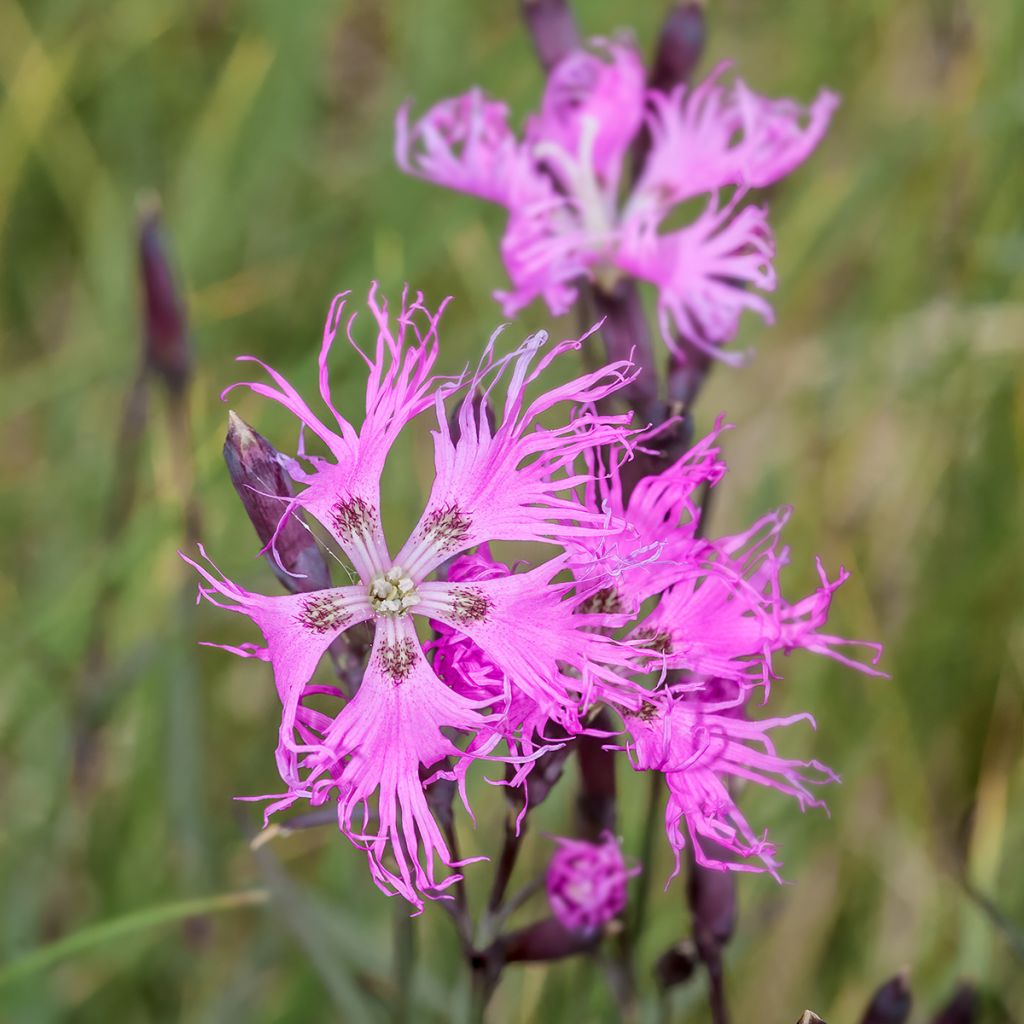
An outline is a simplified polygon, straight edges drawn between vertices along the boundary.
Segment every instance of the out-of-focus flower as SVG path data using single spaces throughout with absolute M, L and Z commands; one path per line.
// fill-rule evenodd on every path
M 562 925 L 571 931 L 585 935 L 593 935 L 622 912 L 626 905 L 628 879 L 639 873 L 640 868 L 627 866 L 617 839 L 609 832 L 605 832 L 598 843 L 556 836 L 557 848 L 550 861 L 546 878 L 548 900 L 554 915 Z
M 545 721 L 577 722 L 591 678 L 617 679 L 606 663 L 616 641 L 599 631 L 601 617 L 577 615 L 573 583 L 556 581 L 567 565 L 566 543 L 608 531 L 606 516 L 580 502 L 575 491 L 589 479 L 581 458 L 598 446 L 629 446 L 628 416 L 599 415 L 593 405 L 629 380 L 629 364 L 615 363 L 526 401 L 525 391 L 557 357 L 581 343 L 565 340 L 542 354 L 546 334 L 535 335 L 507 357 L 495 357 L 493 337 L 477 369 L 457 381 L 433 378 L 439 314 L 426 310 L 419 295 L 392 315 L 372 289 L 368 304 L 378 332 L 375 349 L 363 354 L 352 337 L 353 315 L 344 322 L 346 295 L 337 296 L 327 318 L 319 364 L 320 396 L 331 418 L 320 419 L 287 380 L 264 365 L 271 382 L 241 385 L 286 407 L 327 450 L 328 458 L 301 448 L 285 465 L 301 491 L 281 506 L 282 529 L 296 508 L 316 518 L 353 566 L 352 584 L 284 596 L 256 595 L 227 580 L 213 566 L 190 561 L 206 581 L 199 593 L 212 603 L 249 616 L 264 634 L 266 647 L 248 644 L 228 650 L 271 662 L 283 709 L 276 763 L 288 790 L 268 807 L 268 815 L 302 798 L 316 805 L 335 799 L 341 831 L 367 852 L 374 881 L 384 890 L 401 894 L 418 908 L 459 876 L 436 877 L 435 862 L 458 867 L 427 805 L 421 771 L 451 757 L 456 764 L 488 755 L 503 733 L 485 728 L 497 711 L 493 697 L 457 691 L 440 680 L 427 661 L 413 621 L 418 614 L 440 623 L 481 650 L 499 677 L 506 704 L 526 700 Z M 388 450 L 410 419 L 432 408 L 436 416 L 434 484 L 421 519 L 396 556 L 390 554 L 380 518 L 380 476 Z M 321 657 L 338 634 L 366 620 L 376 628 L 372 650 L 358 693 L 334 716 L 322 711 L 324 697 L 342 697 L 337 688 L 310 681 Z M 554 544 L 555 557 L 525 572 L 483 575 L 464 581 L 432 580 L 433 571 L 459 553 L 496 539 Z M 338 413 L 332 399 L 326 361 L 343 321 L 350 341 L 369 366 L 365 418 L 360 428 Z M 444 401 L 465 387 L 455 437 L 450 427 Z M 564 402 L 573 412 L 562 426 L 540 426 L 539 418 Z M 504 377 L 503 407 L 492 428 L 488 411 Z M 452 731 L 483 739 L 463 751 L 451 740 Z M 434 777 L 461 778 L 464 771 L 439 770 Z
M 651 281 L 658 288 L 660 322 L 667 345 L 680 353 L 680 340 L 727 360 L 720 347 L 734 337 L 744 308 L 770 321 L 773 312 L 761 293 L 775 289 L 774 244 L 764 207 L 743 204 L 750 191 L 772 185 L 806 159 L 821 139 L 839 100 L 824 90 L 810 106 L 758 96 L 741 81 L 722 84 L 729 65 L 723 63 L 698 87 L 678 86 L 667 92 L 646 88 L 644 67 L 633 45 L 596 39 L 588 50 L 573 51 L 551 71 L 538 114 L 528 119 L 522 141 L 511 132 L 505 106 L 485 98 L 478 89 L 436 105 L 411 124 L 407 105 L 399 110 L 396 126 L 396 158 L 404 171 L 499 203 L 510 211 L 501 251 L 513 287 L 496 294 L 509 316 L 540 296 L 554 314 L 565 313 L 576 299 L 579 281 L 587 279 L 609 292 L 623 274 Z M 664 223 L 680 202 L 706 196 L 705 208 L 689 225 L 666 231 Z M 628 153 L 643 128 L 646 133 L 645 160 L 637 180 L 628 184 Z

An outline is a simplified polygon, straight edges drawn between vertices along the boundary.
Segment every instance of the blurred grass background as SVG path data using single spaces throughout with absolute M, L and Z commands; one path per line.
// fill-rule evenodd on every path
M 5 0 L 0 6 L 0 201 L 3 469 L 0 599 L 5 675 L 0 697 L 0 1019 L 19 1022 L 380 1020 L 395 997 L 390 936 L 396 911 L 367 881 L 364 859 L 327 827 L 269 843 L 261 860 L 248 847 L 259 813 L 232 795 L 274 791 L 275 696 L 266 667 L 194 645 L 197 639 L 249 638 L 233 619 L 192 605 L 193 581 L 178 560 L 189 471 L 170 439 L 159 394 L 151 404 L 136 510 L 117 539 L 108 540 L 118 421 L 140 357 L 134 200 L 143 189 L 160 193 L 175 264 L 186 283 L 194 336 L 194 485 L 206 544 L 228 573 L 254 589 L 273 589 L 219 458 L 227 414 L 216 394 L 236 377 L 235 354 L 256 353 L 311 389 L 320 324 L 333 292 L 378 278 L 393 295 L 407 279 L 435 300 L 455 294 L 443 331 L 442 371 L 459 369 L 498 322 L 500 212 L 400 175 L 391 161 L 392 113 L 407 96 L 425 105 L 478 82 L 524 113 L 536 103 L 542 81 L 513 3 L 229 0 L 169 4 L 148 0 Z M 714 0 L 705 70 L 728 55 L 756 90 L 808 100 L 825 84 L 845 97 L 826 143 L 772 195 L 781 276 L 774 329 L 748 321 L 741 341 L 758 351 L 749 368 L 717 371 L 701 407 L 705 426 L 720 409 L 739 427 L 725 438 L 732 471 L 716 508 L 716 529 L 735 529 L 777 502 L 792 502 L 790 594 L 814 585 L 813 555 L 854 572 L 836 601 L 835 632 L 885 641 L 891 684 L 797 655 L 772 701 L 781 710 L 814 709 L 820 728 L 787 736 L 785 752 L 827 760 L 846 780 L 829 794 L 832 820 L 753 793 L 746 809 L 780 843 L 792 887 L 744 877 L 740 930 L 726 961 L 737 1020 L 787 1024 L 809 1005 L 834 1024 L 855 1021 L 874 986 L 907 965 L 923 1019 L 966 976 L 985 993 L 985 1021 L 1011 1020 L 1024 1004 L 1024 892 L 1018 860 L 1024 838 L 1024 508 L 1020 475 L 1024 437 L 1024 7 L 1016 0 L 868 0 L 855 4 Z M 592 963 L 509 970 L 493 1006 L 495 1021 L 614 1020 L 613 1002 Z M 417 1020 L 457 1019 L 467 993 L 449 921 L 431 907 L 415 925 L 418 968 L 409 998 Z M 429 452 L 422 437 L 400 450 L 384 513 L 396 533 L 414 521 L 429 478 Z M 649 48 L 666 7 L 591 0 L 577 5 L 588 33 L 630 24 Z M 687 930 L 681 885 L 655 902 L 642 967 Z M 542 810 L 521 871 L 541 870 L 550 849 L 539 833 L 564 829 L 572 792 L 567 782 Z M 470 852 L 494 852 L 502 806 L 492 792 L 477 797 L 480 830 L 463 834 Z M 283 449 L 293 441 L 289 423 L 272 408 L 239 396 L 238 411 Z M 622 774 L 624 838 L 635 849 L 644 781 Z M 339 349 L 334 377 L 347 403 L 359 402 L 363 371 Z M 673 997 L 671 1020 L 705 1020 L 701 981 Z M 59 962 L 33 960 L 31 950 L 58 941 Z M 549 321 L 532 307 L 512 336 Z M 478 897 L 490 870 L 470 868 L 471 893 Z

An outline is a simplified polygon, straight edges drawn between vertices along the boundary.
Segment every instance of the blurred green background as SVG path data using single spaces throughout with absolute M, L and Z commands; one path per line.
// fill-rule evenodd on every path
M 512 0 L 160 2 L 148 0 L 0 2 L 0 193 L 3 468 L 0 599 L 5 676 L 0 698 L 0 1020 L 20 1022 L 381 1020 L 393 1001 L 392 934 L 398 908 L 368 884 L 364 858 L 327 827 L 271 841 L 258 860 L 248 846 L 260 813 L 232 795 L 275 791 L 276 700 L 268 669 L 195 644 L 253 638 L 234 618 L 192 604 L 194 581 L 177 558 L 188 491 L 193 488 L 204 538 L 221 567 L 252 590 L 274 588 L 220 461 L 226 411 L 216 395 L 239 374 L 232 357 L 255 352 L 310 390 L 322 317 L 335 290 L 412 282 L 433 300 L 456 295 L 443 327 L 442 371 L 459 370 L 501 317 L 489 294 L 505 282 L 497 251 L 501 212 L 401 175 L 391 163 L 392 114 L 407 96 L 425 105 L 478 82 L 525 114 L 537 101 L 542 81 Z M 768 794 L 747 794 L 750 819 L 773 830 L 793 885 L 742 878 L 740 930 L 726 958 L 736 1020 L 788 1024 L 809 1006 L 835 1024 L 856 1020 L 871 990 L 906 965 L 923 1022 L 963 976 L 984 991 L 986 1021 L 1010 1020 L 1024 1003 L 1024 892 L 1018 860 L 1024 839 L 1024 505 L 1020 475 L 1024 434 L 1024 8 L 1018 0 L 859 2 L 711 0 L 705 70 L 729 55 L 755 90 L 809 100 L 825 84 L 845 98 L 820 152 L 772 194 L 780 276 L 775 328 L 747 321 L 740 342 L 758 353 L 744 370 L 717 369 L 699 412 L 706 427 L 721 409 L 737 427 L 724 441 L 732 472 L 721 490 L 715 529 L 736 529 L 779 501 L 792 502 L 790 595 L 813 586 L 815 554 L 854 573 L 835 601 L 835 632 L 885 641 L 891 682 L 868 680 L 809 655 L 795 655 L 772 708 L 816 712 L 819 731 L 793 730 L 783 752 L 824 759 L 845 778 L 830 794 L 831 820 Z M 118 421 L 141 358 L 134 201 L 147 188 L 160 194 L 174 262 L 187 288 L 195 348 L 192 463 L 173 442 L 162 394 L 153 390 L 134 511 L 119 532 L 111 526 Z M 592 962 L 509 970 L 493 1004 L 497 1021 L 615 1020 L 612 999 Z M 467 991 L 449 920 L 431 906 L 416 924 L 415 1020 L 459 1019 Z M 415 521 L 429 478 L 429 450 L 420 436 L 401 449 L 388 479 L 386 520 L 395 533 Z M 640 952 L 642 971 L 688 928 L 681 885 L 659 894 L 670 861 L 662 847 L 652 920 Z M 588 33 L 632 25 L 645 49 L 652 46 L 665 4 L 577 3 Z M 551 849 L 540 833 L 566 828 L 571 780 L 542 808 L 517 879 L 541 870 Z M 494 853 L 502 801 L 491 790 L 477 795 L 478 832 L 462 832 L 469 851 Z M 290 423 L 274 409 L 240 394 L 237 410 L 282 449 L 294 442 Z M 644 781 L 622 772 L 623 836 L 635 853 Z M 664 1020 L 706 1020 L 702 980 L 677 993 Z M 364 374 L 354 358 L 338 349 L 334 377 L 347 404 L 359 402 Z M 549 322 L 534 306 L 510 336 Z M 478 899 L 490 870 L 470 867 L 470 894 Z

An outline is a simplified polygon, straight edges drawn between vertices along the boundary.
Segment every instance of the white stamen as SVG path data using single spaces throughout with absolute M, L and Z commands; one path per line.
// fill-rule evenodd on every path
M 372 580 L 369 588 L 370 604 L 378 615 L 396 616 L 404 613 L 419 602 L 419 595 L 411 578 L 401 567 L 393 566 Z

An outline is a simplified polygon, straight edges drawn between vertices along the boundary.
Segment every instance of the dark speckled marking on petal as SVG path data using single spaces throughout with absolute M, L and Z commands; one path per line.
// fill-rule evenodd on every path
M 492 602 L 480 588 L 474 587 L 458 587 L 451 592 L 451 618 L 457 625 L 466 626 L 486 620 L 492 608 Z
M 300 625 L 316 634 L 324 634 L 339 629 L 352 618 L 351 612 L 345 609 L 339 598 L 326 593 L 320 593 L 311 596 L 304 600 L 297 618 Z
M 381 671 L 392 683 L 399 684 L 403 682 L 409 677 L 416 662 L 417 654 L 417 645 L 411 638 L 403 638 L 393 642 L 382 645 L 378 657 Z

